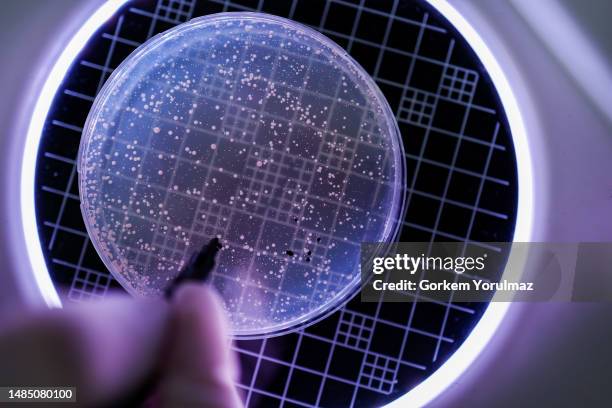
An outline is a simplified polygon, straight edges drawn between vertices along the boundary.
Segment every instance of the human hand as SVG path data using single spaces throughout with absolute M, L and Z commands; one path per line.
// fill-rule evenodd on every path
M 184 284 L 177 289 L 169 303 L 159 299 L 133 299 L 123 296 L 115 296 L 103 301 L 69 306 L 64 309 L 25 313 L 0 327 L 0 386 L 33 387 L 69 386 L 76 387 L 77 403 L 82 406 L 116 405 L 118 401 L 131 401 L 135 390 L 142 389 L 143 384 L 156 380 L 146 406 L 238 407 L 242 404 L 233 383 L 238 373 L 236 356 L 230 350 L 227 335 L 227 326 L 219 298 L 213 290 L 204 285 Z

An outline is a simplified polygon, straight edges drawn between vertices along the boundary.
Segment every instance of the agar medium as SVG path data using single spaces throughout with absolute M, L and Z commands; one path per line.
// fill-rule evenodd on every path
M 234 336 L 249 337 L 283 333 L 311 323 L 338 307 L 360 288 L 360 242 L 388 242 L 396 236 L 404 203 L 405 163 L 399 131 L 388 103 L 367 73 L 339 46 L 319 33 L 292 21 L 259 13 L 224 13 L 198 18 L 160 34 L 139 47 L 113 72 L 95 101 L 84 128 L 78 162 L 81 205 L 85 223 L 93 244 L 111 273 L 129 293 L 139 296 L 161 296 L 191 257 L 204 244 L 216 236 L 223 244 L 209 282 L 221 293 Z

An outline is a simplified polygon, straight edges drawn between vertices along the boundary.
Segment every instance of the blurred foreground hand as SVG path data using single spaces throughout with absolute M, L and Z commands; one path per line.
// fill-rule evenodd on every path
M 0 386 L 31 387 L 76 387 L 77 406 L 130 406 L 145 401 L 146 407 L 197 407 L 234 408 L 242 405 L 234 383 L 238 373 L 236 357 L 229 348 L 225 316 L 218 296 L 210 287 L 186 283 L 178 288 L 170 301 L 146 299 L 133 299 L 126 296 L 117 296 L 97 302 L 69 306 L 65 308 L 32 313 L 17 314 L 12 322 L 0 323 Z

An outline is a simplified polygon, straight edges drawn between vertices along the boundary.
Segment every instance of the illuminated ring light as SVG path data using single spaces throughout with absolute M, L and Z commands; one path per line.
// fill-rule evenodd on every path
M 514 237 L 514 242 L 527 242 L 531 238 L 533 193 L 532 162 L 524 121 L 507 77 L 492 52 L 473 26 L 446 0 L 426 0 L 452 24 L 474 50 L 490 76 L 499 96 L 508 119 L 518 164 L 518 209 Z M 463 343 L 442 366 L 408 393 L 391 403 L 388 407 L 422 406 L 432 401 L 461 376 L 482 351 L 496 331 L 510 307 L 510 302 L 489 303 L 481 318 Z M 73 61 L 81 51 L 94 33 L 129 0 L 108 0 L 92 14 L 73 36 L 55 62 L 37 98 L 29 125 L 22 157 L 36 157 L 45 121 L 55 95 Z M 30 266 L 37 286 L 48 307 L 62 307 L 61 301 L 52 281 L 46 266 L 40 240 L 36 239 L 38 235 L 35 206 L 35 160 L 22 160 L 20 186 L 20 204 L 23 229 Z

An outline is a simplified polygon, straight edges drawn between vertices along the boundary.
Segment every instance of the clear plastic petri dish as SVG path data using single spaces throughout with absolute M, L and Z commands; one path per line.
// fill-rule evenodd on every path
M 209 282 L 220 292 L 229 315 L 233 335 L 243 338 L 284 333 L 316 321 L 333 311 L 360 289 L 360 243 L 385 242 L 395 239 L 404 207 L 405 161 L 400 135 L 391 108 L 371 78 L 343 49 L 320 33 L 290 20 L 258 13 L 224 13 L 198 18 L 160 34 L 143 44 L 114 71 L 95 101 L 84 128 L 78 162 L 81 207 L 89 236 L 107 267 L 124 288 L 135 296 L 160 296 L 192 256 L 214 236 L 223 244 Z

